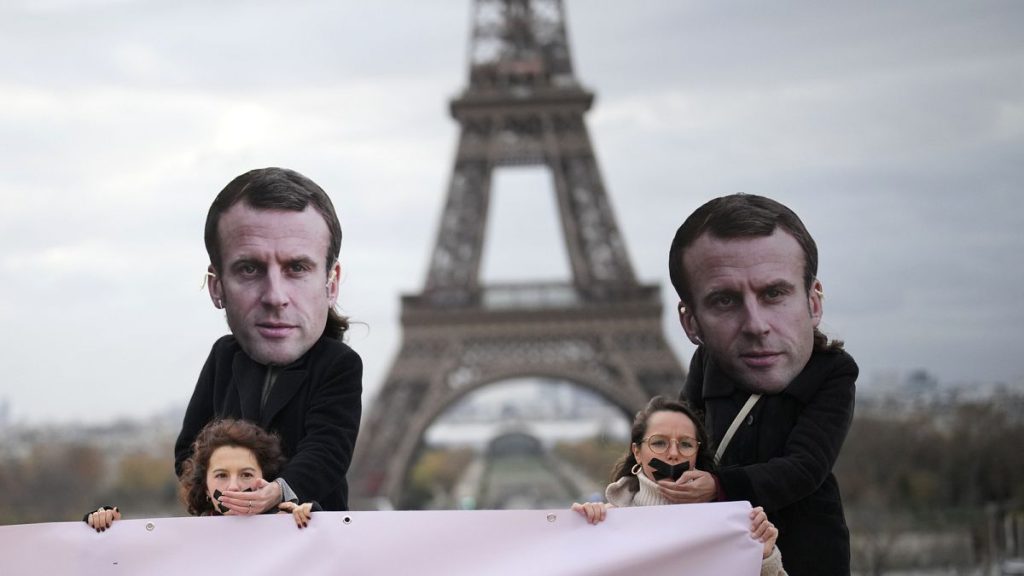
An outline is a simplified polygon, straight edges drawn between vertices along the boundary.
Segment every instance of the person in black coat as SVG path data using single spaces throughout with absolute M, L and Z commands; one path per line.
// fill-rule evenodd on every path
M 763 507 L 779 531 L 778 544 L 786 571 L 793 576 L 813 574 L 846 575 L 850 573 L 849 538 L 839 488 L 832 471 L 852 421 L 858 367 L 839 342 L 831 342 L 817 329 L 823 312 L 823 289 L 817 277 L 817 247 L 796 213 L 774 200 L 754 195 L 738 194 L 714 199 L 697 209 L 678 229 L 669 254 L 670 276 L 680 298 L 679 317 L 684 331 L 697 348 L 680 398 L 704 414 L 705 423 L 720 460 L 718 473 L 661 489 L 671 502 L 705 502 L 715 500 L 746 500 Z
M 289 500 L 316 501 L 326 510 L 347 510 L 347 475 L 361 418 L 362 364 L 358 355 L 340 340 L 349 324 L 335 309 L 341 270 L 338 260 L 342 231 L 331 200 L 317 184 L 297 172 L 276 167 L 249 171 L 231 181 L 216 197 L 206 219 L 205 240 L 210 262 L 207 274 L 209 295 L 216 309 L 224 309 L 231 334 L 216 341 L 202 370 L 187 409 L 175 447 L 175 469 L 179 477 L 196 435 L 211 420 L 229 417 L 249 420 L 280 436 L 287 461 L 277 479 L 254 492 L 226 491 L 220 501 L 236 514 L 259 514 Z

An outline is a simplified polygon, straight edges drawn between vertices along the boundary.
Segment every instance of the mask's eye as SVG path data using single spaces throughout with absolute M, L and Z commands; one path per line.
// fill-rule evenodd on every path
M 734 307 L 738 304 L 738 300 L 734 295 L 726 293 L 719 293 L 712 296 L 709 300 L 710 306 L 715 309 L 726 310 Z

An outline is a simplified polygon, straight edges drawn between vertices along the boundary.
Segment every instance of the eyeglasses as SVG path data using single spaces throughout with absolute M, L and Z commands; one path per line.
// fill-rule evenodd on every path
M 678 451 L 682 456 L 692 456 L 697 452 L 700 442 L 692 438 L 684 437 L 674 440 L 662 435 L 653 435 L 641 440 L 640 444 L 647 443 L 649 448 L 656 454 L 663 454 L 668 452 L 674 442 Z

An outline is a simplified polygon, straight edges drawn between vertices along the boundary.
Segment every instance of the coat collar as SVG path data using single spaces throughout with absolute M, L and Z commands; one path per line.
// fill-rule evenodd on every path
M 321 345 L 322 339 L 317 341 L 311 349 L 294 362 L 283 367 L 272 367 L 277 372 L 275 382 L 266 403 L 265 409 L 261 411 L 260 406 L 263 387 L 267 376 L 268 366 L 258 363 L 250 357 L 240 348 L 234 355 L 232 365 L 232 385 L 238 390 L 242 419 L 258 422 L 260 426 L 266 428 L 276 415 L 285 407 L 298 391 L 305 379 L 309 369 L 310 358 Z
M 814 396 L 829 368 L 828 357 L 834 354 L 829 352 L 819 352 L 815 351 L 802 371 L 791 381 L 789 385 L 777 394 L 791 396 L 806 404 Z M 702 345 L 696 352 L 702 360 L 703 376 L 703 398 L 722 397 L 731 397 L 738 390 L 747 390 L 725 373 L 711 358 Z

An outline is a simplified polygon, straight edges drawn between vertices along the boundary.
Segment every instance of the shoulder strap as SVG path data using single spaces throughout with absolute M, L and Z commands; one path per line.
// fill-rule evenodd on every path
M 721 458 L 735 433 L 740 425 L 760 398 L 762 394 L 751 394 L 730 425 L 718 447 L 714 458 L 716 466 L 720 463 Z

